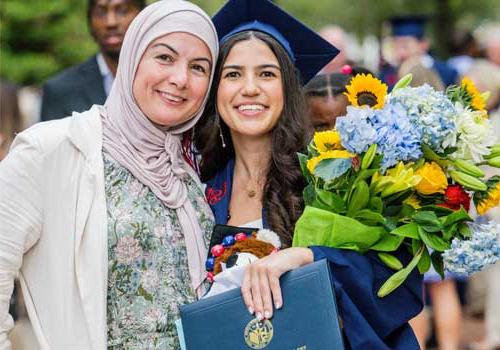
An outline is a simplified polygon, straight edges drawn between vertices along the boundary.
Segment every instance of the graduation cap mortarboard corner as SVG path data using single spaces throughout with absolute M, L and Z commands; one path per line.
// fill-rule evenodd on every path
M 421 39 L 425 36 L 425 25 L 428 20 L 428 17 L 423 15 L 416 15 L 412 16 L 397 16 L 390 19 L 392 31 L 392 36 L 412 36 Z
M 268 0 L 230 0 L 213 16 L 213 21 L 217 30 L 221 44 L 233 35 L 243 31 L 251 30 L 263 32 L 271 36 L 279 42 L 289 54 L 297 68 L 301 72 L 302 83 L 306 84 L 312 78 L 339 53 L 339 50 L 292 16 Z

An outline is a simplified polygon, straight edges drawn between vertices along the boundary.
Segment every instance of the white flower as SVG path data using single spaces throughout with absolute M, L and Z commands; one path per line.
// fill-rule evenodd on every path
M 142 249 L 139 244 L 139 243 L 134 237 L 127 236 L 119 239 L 119 240 L 115 249 L 116 257 L 118 262 L 120 263 L 129 265 L 137 258 L 142 255 Z
M 450 156 L 455 159 L 462 159 L 471 160 L 478 163 L 483 161 L 483 156 L 489 154 L 488 146 L 494 145 L 494 139 L 493 130 L 488 119 L 483 111 L 473 111 L 468 108 L 464 108 L 459 102 L 456 105 L 457 114 L 456 118 L 457 130 L 459 134 L 456 146 L 459 149 Z
M 159 283 L 159 278 L 157 272 L 154 270 L 150 269 L 143 272 L 141 278 L 141 284 L 144 289 L 145 290 L 149 293 L 151 293 L 155 290 Z
M 281 243 L 278 235 L 273 231 L 266 229 L 262 229 L 257 232 L 256 239 L 272 244 L 275 247 L 279 249 L 281 247 Z

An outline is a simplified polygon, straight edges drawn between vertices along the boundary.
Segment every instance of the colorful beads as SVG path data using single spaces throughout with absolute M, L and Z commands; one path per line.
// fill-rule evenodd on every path
M 206 264 L 205 266 L 207 271 L 212 271 L 214 267 L 215 262 L 215 258 L 213 257 L 211 257 L 207 259 Z
M 227 236 L 223 238 L 222 244 L 224 247 L 228 247 L 234 245 L 235 241 L 235 238 L 232 236 Z
M 223 254 L 224 250 L 225 250 L 223 245 L 222 244 L 218 244 L 214 246 L 213 246 L 211 250 L 212 255 L 215 257 L 217 257 Z
M 235 235 L 235 240 L 238 241 L 242 241 L 247 239 L 247 235 L 244 233 L 240 232 Z

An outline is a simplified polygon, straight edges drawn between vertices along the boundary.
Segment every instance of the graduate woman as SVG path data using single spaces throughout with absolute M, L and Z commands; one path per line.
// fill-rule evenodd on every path
M 178 314 L 178 305 L 193 301 L 203 293 L 204 269 L 208 239 L 213 227 L 213 216 L 205 200 L 198 178 L 184 160 L 181 150 L 180 134 L 192 127 L 202 113 L 211 81 L 218 52 L 217 34 L 211 20 L 201 9 L 187 1 L 161 0 L 147 7 L 134 19 L 125 36 L 115 82 L 104 106 L 94 106 L 88 111 L 61 120 L 38 124 L 17 136 L 10 154 L 0 164 L 0 349 L 10 349 L 8 333 L 13 324 L 8 309 L 14 278 L 19 274 L 28 313 L 41 348 L 55 350 L 154 349 L 180 349 L 174 324 Z
M 305 147 L 309 134 L 304 100 L 301 94 L 301 82 L 306 83 L 338 53 L 336 49 L 295 19 L 267 0 L 230 0 L 213 18 L 220 40 L 221 51 L 216 69 L 209 107 L 195 129 L 195 142 L 202 155 L 201 169 L 202 179 L 207 183 L 206 196 L 214 212 L 217 224 L 258 228 L 270 228 L 278 234 L 284 247 L 290 247 L 295 223 L 303 210 L 302 191 L 304 185 L 296 154 Z M 407 322 L 421 310 L 420 282 L 414 274 L 403 287 L 384 299 L 376 297 L 377 288 L 393 273 L 374 257 L 325 247 L 295 248 L 281 250 L 248 266 L 243 280 L 242 293 L 249 312 L 260 318 L 270 318 L 287 301 L 282 299 L 278 278 L 285 272 L 320 259 L 328 259 L 331 264 L 340 313 L 343 322 L 347 349 L 418 349 L 418 344 Z

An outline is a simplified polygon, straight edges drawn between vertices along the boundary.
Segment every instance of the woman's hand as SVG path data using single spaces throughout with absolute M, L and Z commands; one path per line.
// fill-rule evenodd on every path
M 312 263 L 314 259 L 312 251 L 308 248 L 293 247 L 285 249 L 256 261 L 247 266 L 241 289 L 244 301 L 250 313 L 253 314 L 260 320 L 264 318 L 268 319 L 272 317 L 273 313 L 273 300 L 275 308 L 279 309 L 283 304 L 279 279 L 282 274 L 288 271 L 307 264 Z

